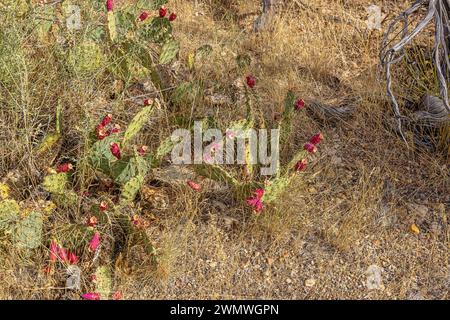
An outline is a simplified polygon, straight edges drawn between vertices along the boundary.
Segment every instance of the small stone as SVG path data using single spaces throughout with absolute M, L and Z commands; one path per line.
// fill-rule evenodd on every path
M 286 281 L 287 284 L 291 284 L 292 282 L 293 281 L 289 278 L 287 278 Z
M 308 279 L 305 282 L 305 286 L 307 287 L 311 287 L 315 286 L 316 282 L 316 280 L 312 278 Z

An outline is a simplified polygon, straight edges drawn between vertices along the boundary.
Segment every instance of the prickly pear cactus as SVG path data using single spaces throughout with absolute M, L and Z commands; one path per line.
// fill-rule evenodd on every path
M 43 215 L 39 212 L 31 212 L 27 217 L 17 223 L 14 231 L 12 235 L 12 239 L 16 246 L 20 248 L 28 249 L 32 249 L 36 248 L 41 245 L 42 239 Z
M 68 69 L 74 73 L 74 74 L 83 76 L 87 75 L 91 75 L 99 70 L 103 65 L 106 60 L 101 48 L 95 42 L 91 41 L 85 41 L 77 45 L 70 50 L 68 55 L 67 62 Z
M 180 47 L 178 42 L 172 39 L 170 39 L 166 41 L 166 42 L 162 47 L 159 59 L 159 63 L 162 64 L 167 64 L 171 62 L 177 55 L 179 51 Z
M 127 146 L 127 145 L 130 141 L 144 126 L 147 123 L 155 108 L 155 104 L 152 104 L 152 105 L 144 108 L 137 114 L 135 116 L 128 126 L 126 131 L 125 132 L 124 137 L 122 143 L 123 146 Z
M 122 203 L 128 203 L 133 201 L 142 186 L 144 182 L 144 176 L 142 175 L 138 175 L 132 178 L 121 187 L 121 194 L 120 199 Z
M 20 211 L 20 208 L 18 203 L 14 200 L 10 199 L 5 199 L 7 200 L 0 201 L 0 231 L 3 230 L 8 230 L 12 222 L 13 222 L 18 219 Z
M 44 190 L 52 194 L 57 195 L 61 195 L 65 193 L 66 191 L 66 186 L 68 182 L 68 174 L 66 173 L 54 173 L 56 174 L 51 174 L 46 176 L 42 184 Z
M 101 266 L 96 269 L 95 275 L 96 277 L 96 290 L 100 295 L 102 299 L 108 299 L 111 293 L 112 287 L 112 282 L 111 271 L 109 267 L 105 266 Z

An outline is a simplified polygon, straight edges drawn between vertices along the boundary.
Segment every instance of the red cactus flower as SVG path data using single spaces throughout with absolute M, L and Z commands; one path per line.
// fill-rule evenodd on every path
M 99 125 L 103 127 L 106 127 L 112 120 L 112 116 L 113 118 L 112 114 L 107 114 L 102 120 Z
M 148 146 L 142 146 L 137 150 L 139 155 L 141 156 L 145 156 L 146 153 L 148 149 Z
M 144 21 L 148 18 L 149 14 L 148 12 L 144 11 L 140 14 L 139 19 L 140 21 Z
M 93 252 L 95 252 L 100 244 L 100 234 L 97 232 L 96 232 L 91 240 L 89 244 L 89 250 Z
M 148 106 L 152 104 L 153 102 L 153 100 L 149 99 L 145 99 L 144 102 L 144 106 Z
M 78 257 L 73 252 L 69 251 L 68 254 L 68 262 L 69 264 L 74 265 L 78 263 Z
M 108 12 L 113 11 L 114 5 L 114 1 L 112 0 L 107 0 L 106 3 L 106 7 Z
M 109 135 L 107 131 L 103 126 L 99 125 L 98 125 L 96 129 L 96 133 L 97 137 L 98 140 L 102 140 L 108 136 Z
M 119 160 L 121 159 L 121 155 L 119 145 L 116 143 L 111 143 L 110 146 L 110 150 L 113 155 L 114 156 Z
M 112 299 L 115 300 L 120 300 L 124 297 L 123 296 L 121 291 L 117 291 L 112 295 Z
M 263 202 L 262 198 L 264 194 L 264 189 L 256 189 L 254 192 L 254 196 L 249 198 L 246 200 L 247 204 L 248 204 L 253 207 L 253 208 L 256 213 L 260 213 L 263 209 Z
M 51 262 L 55 262 L 57 261 L 59 248 L 58 244 L 53 240 L 52 240 L 50 244 L 50 260 Z
M 317 148 L 314 144 L 310 143 L 306 143 L 304 146 L 304 149 L 308 151 L 309 153 L 313 154 L 317 152 Z
M 307 159 L 301 159 L 303 160 L 298 161 L 295 166 L 295 170 L 298 172 L 303 171 L 306 167 L 308 162 Z
M 311 136 L 310 142 L 311 144 L 316 145 L 320 143 L 323 139 L 324 138 L 322 134 L 323 133 L 319 133 L 315 134 L 312 138 Z
M 169 16 L 169 21 L 173 21 L 176 20 L 177 16 L 176 14 L 172 12 Z
M 101 298 L 100 294 L 98 293 L 93 292 L 91 293 L 87 293 L 82 295 L 82 298 L 86 300 L 100 300 Z
M 253 89 L 256 84 L 256 79 L 251 75 L 250 75 L 246 77 L 246 81 L 248 86 L 252 89 Z
M 163 5 L 162 7 L 160 7 L 159 11 L 159 15 L 162 19 L 163 18 L 167 15 L 167 10 Z
M 70 163 L 65 163 L 60 165 L 56 168 L 56 172 L 59 173 L 66 173 L 72 170 L 73 168 L 72 164 Z
M 295 103 L 295 109 L 298 110 L 302 110 L 305 106 L 305 101 L 302 99 L 298 99 Z
M 201 189 L 201 185 L 193 181 L 189 180 L 188 179 L 187 183 L 189 186 L 190 187 L 194 190 L 196 191 L 200 191 Z
M 102 201 L 99 206 L 99 210 L 102 212 L 106 211 L 108 208 L 108 203 L 106 201 Z
M 91 227 L 95 227 L 97 225 L 98 221 L 97 217 L 93 216 L 92 216 L 88 218 L 87 225 Z

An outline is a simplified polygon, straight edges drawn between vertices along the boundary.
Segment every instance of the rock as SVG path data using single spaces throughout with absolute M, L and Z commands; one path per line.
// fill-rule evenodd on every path
M 307 287 L 311 287 L 315 286 L 316 282 L 316 280 L 312 278 L 308 279 L 305 282 L 305 286 Z
M 382 274 L 382 268 L 374 264 L 374 265 L 369 266 L 367 270 L 366 271 L 367 278 L 366 279 L 366 287 L 370 290 L 383 290 L 384 288 L 382 281 L 381 272 Z

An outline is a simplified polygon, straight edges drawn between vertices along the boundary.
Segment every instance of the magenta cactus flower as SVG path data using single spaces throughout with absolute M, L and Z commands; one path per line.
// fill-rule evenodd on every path
M 317 152 L 317 148 L 314 144 L 310 143 L 306 143 L 304 146 L 304 149 L 308 151 L 309 153 L 313 154 Z
M 247 204 L 248 204 L 254 208 L 255 213 L 259 213 L 263 210 L 264 206 L 263 207 L 263 202 L 262 198 L 264 194 L 264 189 L 256 189 L 253 194 L 253 197 L 251 197 L 246 200 Z
M 294 108 L 295 106 L 295 109 L 299 111 L 300 110 L 302 110 L 305 106 L 305 101 L 302 99 L 298 99 L 295 103 Z
M 256 84 L 256 80 L 252 75 L 248 75 L 246 78 L 246 82 L 249 87 L 249 88 L 253 89 L 254 88 Z
M 106 3 L 106 7 L 108 12 L 113 11 L 114 7 L 114 1 L 112 0 L 107 0 Z
M 95 252 L 100 244 L 100 234 L 97 232 L 96 232 L 91 240 L 89 244 L 89 250 L 93 252 Z
M 110 148 L 110 150 L 114 157 L 116 157 L 119 161 L 121 158 L 121 154 L 119 146 L 117 143 L 111 143 Z
M 82 295 L 82 298 L 86 300 L 100 300 L 101 298 L 100 294 L 95 292 L 91 292 L 93 293 L 87 293 Z
M 167 10 L 163 5 L 162 7 L 160 7 L 159 11 L 159 15 L 162 19 L 163 18 L 167 15 Z
M 306 167 L 308 162 L 307 159 L 301 159 L 303 160 L 299 160 L 296 164 L 295 167 L 295 171 L 299 172 L 305 170 Z
M 169 21 L 173 22 L 172 21 L 176 20 L 177 16 L 176 14 L 172 12 L 169 16 L 168 20 L 169 18 Z
M 318 145 L 323 139 L 324 138 L 322 134 L 323 133 L 319 133 L 315 134 L 312 138 L 311 136 L 310 143 L 314 145 Z

